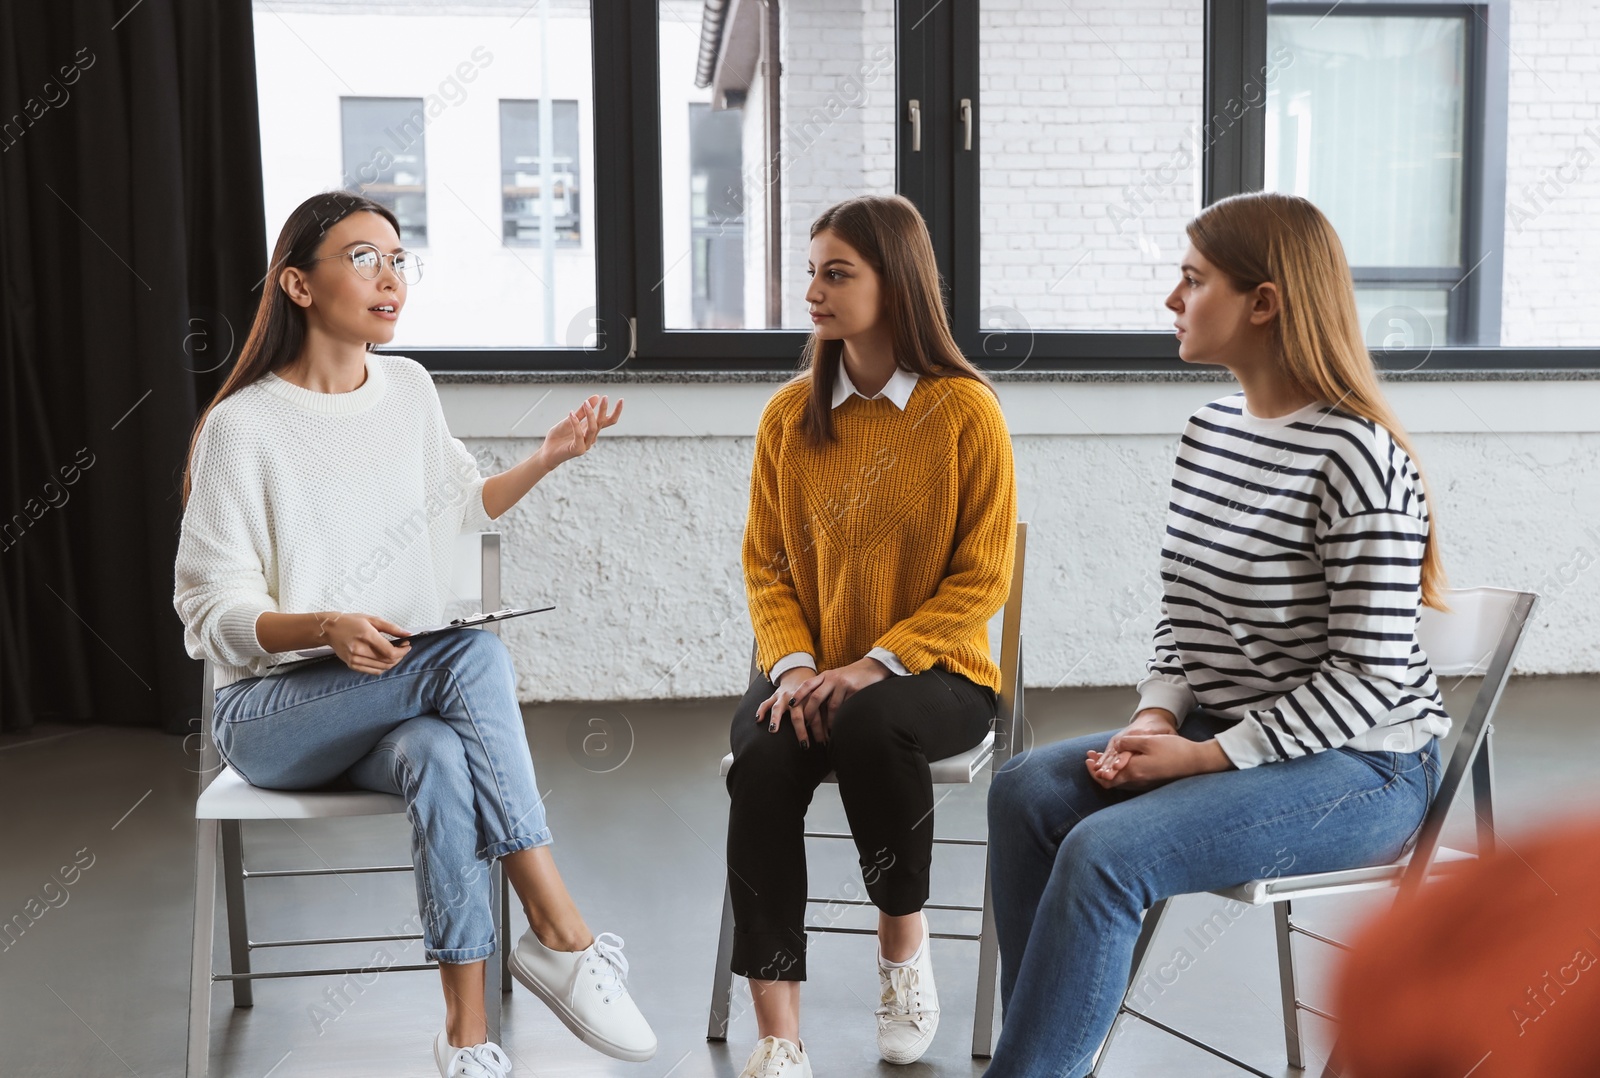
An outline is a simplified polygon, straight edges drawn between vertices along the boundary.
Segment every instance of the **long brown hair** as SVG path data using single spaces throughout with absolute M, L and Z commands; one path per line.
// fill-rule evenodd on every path
M 987 377 L 960 352 L 950 331 L 934 252 L 926 225 L 914 204 L 902 196 L 857 196 L 826 209 L 811 225 L 810 238 L 829 230 L 856 250 L 879 277 L 882 300 L 882 316 L 888 322 L 896 365 L 925 377 L 970 377 L 993 389 Z M 831 417 L 833 395 L 843 340 L 821 340 L 814 330 L 802 352 L 803 378 L 810 378 L 811 390 L 802 422 L 807 443 L 818 448 L 836 439 Z
M 284 268 L 309 269 L 314 263 L 316 252 L 327 229 L 355 212 L 371 212 L 383 217 L 399 234 L 400 226 L 395 216 L 386 206 L 361 196 L 342 191 L 328 191 L 309 197 L 292 211 L 281 230 L 263 287 L 253 324 L 234 365 L 217 394 L 200 414 L 193 431 L 184 471 L 181 500 L 185 507 L 191 490 L 191 465 L 199 435 L 211 410 L 230 395 L 251 384 L 270 371 L 278 371 L 296 359 L 306 339 L 305 311 L 289 299 L 277 280 Z
M 1342 244 L 1327 217 L 1308 199 L 1280 193 L 1263 192 L 1235 195 L 1210 205 L 1185 227 L 1196 250 L 1244 292 L 1270 281 L 1277 286 L 1282 302 L 1275 329 L 1283 370 L 1297 388 L 1386 429 L 1422 472 L 1410 440 L 1385 399 L 1361 331 L 1352 279 Z M 1421 571 L 1422 603 L 1443 611 L 1447 583 L 1436 536 L 1435 506 L 1429 505 L 1430 524 Z

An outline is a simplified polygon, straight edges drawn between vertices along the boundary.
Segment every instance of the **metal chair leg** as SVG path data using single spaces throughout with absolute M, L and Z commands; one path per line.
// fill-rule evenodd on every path
M 487 1039 L 497 1044 L 502 1043 L 501 1030 L 504 1001 L 501 990 L 502 974 L 502 956 L 507 946 L 504 911 L 505 905 L 502 887 L 503 868 L 499 860 L 495 859 L 491 864 L 489 881 L 492 921 L 496 928 L 497 943 L 496 954 L 492 955 L 485 964 L 485 979 L 484 996 Z
M 987 846 L 985 846 L 984 894 L 971 1054 L 975 1058 L 991 1058 L 994 1044 L 993 1021 L 996 999 L 998 949 Z
M 1484 728 L 1482 742 L 1472 765 L 1474 808 L 1477 826 L 1478 854 L 1480 858 L 1487 858 L 1496 852 L 1496 838 L 1494 828 L 1494 776 L 1492 743 L 1493 727 L 1489 725 Z
M 497 860 L 496 864 L 499 875 L 500 914 L 499 923 L 502 943 L 500 949 L 500 977 L 501 991 L 503 995 L 511 995 L 513 988 L 513 980 L 510 972 L 509 959 L 511 951 L 515 945 L 511 933 L 511 891 L 508 878 Z
M 195 869 L 195 892 L 191 962 L 191 986 L 188 1021 L 188 1041 L 185 1078 L 207 1078 L 211 1008 L 213 944 L 215 925 L 215 893 L 217 877 L 218 820 L 196 820 Z
M 1303 1070 L 1303 1033 L 1297 987 L 1291 924 L 1292 903 L 1286 900 L 1275 904 L 1274 911 L 1276 942 L 1287 1059 L 1290 1067 Z
M 230 974 L 251 974 L 251 959 L 248 941 L 248 923 L 242 859 L 242 828 L 239 820 L 220 820 L 230 962 Z M 253 1007 L 253 982 L 247 979 L 232 980 L 235 1007 Z
M 707 1032 L 707 1041 L 725 1041 L 728 1029 L 731 1000 L 732 973 L 730 968 L 734 923 L 730 889 L 725 882 L 724 898 Z
M 1128 998 L 1143 972 L 1150 945 L 1168 908 L 1171 899 L 1162 899 L 1154 904 L 1145 914 L 1139 935 L 1135 943 L 1127 985 L 1118 1013 L 1111 1029 L 1097 1051 L 1089 1078 L 1097 1078 L 1108 1054 L 1110 1045 L 1117 1035 L 1128 1011 Z

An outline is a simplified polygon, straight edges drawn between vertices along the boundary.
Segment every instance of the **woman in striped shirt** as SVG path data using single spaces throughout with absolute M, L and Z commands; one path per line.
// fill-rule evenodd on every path
M 1123 729 L 1074 739 L 1020 755 L 996 778 L 989 799 L 990 846 L 1005 1022 L 988 1077 L 1085 1075 L 1117 1014 L 1144 908 L 1165 897 L 1214 889 L 1269 875 L 1325 871 L 1393 861 L 1411 846 L 1439 782 L 1438 742 L 1451 728 L 1433 673 L 1415 638 L 1420 605 L 1440 606 L 1444 582 L 1423 481 L 1402 430 L 1384 400 L 1360 331 L 1352 282 L 1340 241 L 1326 218 L 1304 198 L 1266 193 L 1223 199 L 1190 221 L 1181 281 L 1168 298 L 1185 362 L 1225 365 L 1243 390 L 1199 408 L 1187 424 L 1178 450 L 1161 553 L 1162 602 L 1138 709 Z M 1181 947 L 1165 968 L 1183 971 L 1195 957 Z

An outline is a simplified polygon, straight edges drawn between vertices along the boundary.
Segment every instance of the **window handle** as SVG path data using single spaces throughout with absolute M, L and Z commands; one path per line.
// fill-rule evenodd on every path
M 959 116 L 964 128 L 963 149 L 969 152 L 972 148 L 972 110 L 970 98 L 962 98 L 959 103 Z
M 911 152 L 920 152 L 921 118 L 920 101 L 916 99 L 910 99 L 908 105 L 909 118 L 912 128 Z

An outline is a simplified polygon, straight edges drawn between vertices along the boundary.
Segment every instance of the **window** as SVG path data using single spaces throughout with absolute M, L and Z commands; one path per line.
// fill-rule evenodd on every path
M 389 207 L 400 223 L 400 238 L 404 243 L 422 247 L 428 243 L 424 145 L 426 121 L 421 98 L 341 98 L 343 161 L 343 187 Z
M 429 246 L 427 278 L 413 293 L 395 347 L 438 369 L 793 368 L 808 332 L 804 284 L 810 222 L 829 204 L 854 195 L 904 193 L 927 220 L 958 345 L 988 369 L 1182 370 L 1165 307 L 1188 219 L 1210 200 L 1263 187 L 1306 194 L 1326 211 L 1347 245 L 1368 340 L 1380 364 L 1395 369 L 1600 367 L 1600 311 L 1587 280 L 1600 239 L 1600 118 L 1593 95 L 1600 5 L 1538 0 L 1138 0 L 676 0 L 608 5 L 597 29 L 589 0 L 476 0 L 469 4 L 351 0 L 257 0 L 254 9 L 269 242 L 289 210 L 310 193 L 355 183 L 396 208 L 409 243 Z
M 661 217 L 662 272 L 657 287 L 667 329 L 695 328 L 711 310 L 722 328 L 809 329 L 804 274 L 811 223 L 830 204 L 857 195 L 895 191 L 894 0 L 789 0 L 781 4 L 660 1 L 658 11 L 660 130 Z M 712 215 L 725 224 L 740 220 L 739 272 L 744 294 L 740 305 L 700 295 L 702 287 L 724 286 L 734 278 L 732 233 L 706 234 Z M 684 159 L 697 153 L 722 159 L 714 168 Z M 714 150 L 712 143 L 730 143 L 729 150 Z M 702 197 L 708 213 L 696 211 Z
M 1481 292 L 1457 287 L 1485 254 L 1468 245 L 1473 164 L 1468 161 L 1469 26 L 1465 12 L 1431 16 L 1393 13 L 1355 4 L 1323 14 L 1280 14 L 1281 8 L 1269 8 L 1267 54 L 1285 59 L 1268 91 L 1265 115 L 1265 189 L 1308 197 L 1326 213 L 1341 237 L 1357 288 L 1358 304 L 1370 346 L 1476 343 L 1467 307 Z
M 600 343 L 596 224 L 588 189 L 601 178 L 596 168 L 594 43 L 589 5 L 581 0 L 443 5 L 422 0 L 264 0 L 253 5 L 269 250 L 291 208 L 319 190 L 356 189 L 392 208 L 401 222 L 402 242 L 426 250 L 425 276 L 411 291 L 391 350 L 436 366 L 437 350 L 461 350 L 463 367 L 499 367 L 505 361 L 480 349 L 551 350 L 569 368 Z M 543 202 L 539 106 L 549 101 L 551 250 L 540 248 Z M 605 346 L 627 348 L 626 331 L 610 335 Z
M 541 110 L 539 101 L 505 100 L 500 101 L 504 243 L 508 246 L 537 246 L 540 242 L 544 214 L 549 213 L 556 244 L 573 247 L 581 242 L 579 127 L 578 101 L 551 101 L 551 145 L 541 146 Z M 545 176 L 549 176 L 549 199 L 544 198 Z
M 1326 210 L 1347 245 L 1370 346 L 1405 368 L 1420 362 L 1394 352 L 1420 353 L 1439 363 L 1439 346 L 1468 346 L 1443 360 L 1474 365 L 1591 366 L 1600 361 L 1600 311 L 1586 284 L 1593 251 L 1600 242 L 1600 127 L 1592 98 L 1589 45 L 1600 32 L 1600 6 L 1501 0 L 1472 4 L 1433 2 L 1398 4 L 1349 0 L 1342 4 L 1270 3 L 1266 37 L 1293 55 L 1265 113 L 1266 186 L 1305 193 Z

